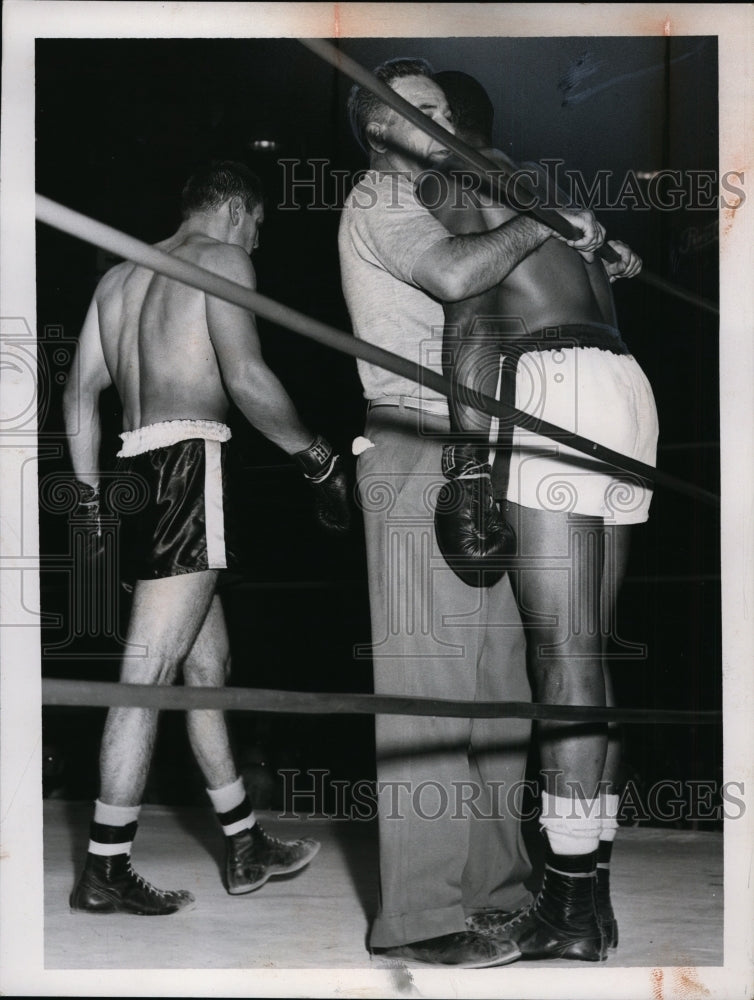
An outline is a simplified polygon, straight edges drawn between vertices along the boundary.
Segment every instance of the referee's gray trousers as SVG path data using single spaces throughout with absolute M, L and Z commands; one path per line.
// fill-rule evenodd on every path
M 375 719 L 379 808 L 381 906 L 371 930 L 370 946 L 383 948 L 464 930 L 466 914 L 488 908 L 514 910 L 531 899 L 522 882 L 531 872 L 515 810 L 520 803 L 530 732 L 529 720 L 451 718 L 378 715 Z M 435 542 L 433 520 L 435 498 L 444 480 L 439 469 L 444 434 L 448 433 L 448 418 L 399 405 L 370 405 L 364 436 L 374 445 L 358 458 L 358 482 L 365 523 L 370 595 L 375 693 L 473 700 L 530 700 L 525 664 L 525 639 L 507 576 L 491 589 L 473 588 L 460 581 L 444 562 Z

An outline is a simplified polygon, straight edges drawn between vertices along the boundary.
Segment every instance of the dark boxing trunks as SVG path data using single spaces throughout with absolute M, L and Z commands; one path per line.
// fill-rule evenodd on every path
M 130 495 L 134 503 L 120 502 L 120 532 L 121 578 L 127 582 L 175 576 L 210 569 L 225 570 L 233 568 L 238 563 L 227 495 L 226 471 L 229 430 L 225 425 L 211 421 L 176 420 L 147 426 L 121 435 L 124 443 L 116 467 L 116 482 L 121 493 Z

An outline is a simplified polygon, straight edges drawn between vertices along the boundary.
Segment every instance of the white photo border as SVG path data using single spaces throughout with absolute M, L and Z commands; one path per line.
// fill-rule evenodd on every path
M 720 172 L 743 171 L 745 184 L 754 171 L 754 45 L 754 8 L 747 4 L 410 4 L 82 2 L 78 0 L 6 0 L 3 12 L 4 42 L 2 90 L 0 316 L 3 338 L 36 329 L 34 210 L 34 45 L 37 38 L 209 37 L 286 37 L 613 36 L 716 35 L 719 44 Z M 399 996 L 391 971 L 370 968 L 348 973 L 335 970 L 167 970 L 69 971 L 44 969 L 41 765 L 41 705 L 36 490 L 28 474 L 37 454 L 27 421 L 24 438 L 4 429 L 0 437 L 0 507 L 3 529 L 0 569 L 2 601 L 0 699 L 0 816 L 2 820 L 2 880 L 0 884 L 0 987 L 5 995 L 268 996 Z M 725 825 L 725 966 L 695 970 L 709 1000 L 754 995 L 752 960 L 754 898 L 750 875 L 754 831 L 751 786 L 754 781 L 754 672 L 751 668 L 754 595 L 754 522 L 752 393 L 754 386 L 754 246 L 751 199 L 736 210 L 722 208 L 720 220 L 722 549 L 724 758 L 725 780 L 745 781 L 748 810 L 743 817 Z M 651 969 L 534 970 L 512 967 L 490 973 L 414 970 L 415 995 L 494 997 L 654 997 Z M 2 371 L 2 424 L 28 406 L 29 372 L 13 366 Z M 34 503 L 19 500 L 21 475 Z

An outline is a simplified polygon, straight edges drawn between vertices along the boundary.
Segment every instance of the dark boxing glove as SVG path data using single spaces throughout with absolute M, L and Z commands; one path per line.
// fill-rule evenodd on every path
M 75 480 L 75 487 L 78 495 L 76 505 L 71 516 L 72 522 L 84 536 L 84 552 L 89 559 L 96 558 L 102 553 L 104 546 L 101 518 L 100 493 L 98 487 L 94 487 L 79 480 Z
M 347 479 L 340 457 L 334 453 L 332 446 L 319 434 L 312 444 L 308 448 L 293 455 L 314 492 L 315 514 L 318 521 L 325 529 L 335 532 L 344 532 L 350 528 L 350 511 Z
M 516 545 L 515 533 L 503 518 L 493 497 L 490 466 L 485 457 L 485 449 L 468 445 L 445 445 L 442 456 L 442 471 L 448 482 L 442 487 L 437 500 L 434 522 L 438 545 L 448 565 L 463 582 L 473 587 L 490 587 L 504 577 L 505 569 L 501 559 L 514 553 Z

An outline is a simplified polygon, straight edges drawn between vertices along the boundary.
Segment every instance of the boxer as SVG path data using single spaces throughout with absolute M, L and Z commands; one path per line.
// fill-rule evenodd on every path
M 466 925 L 467 918 L 489 909 L 515 911 L 531 900 L 525 882 L 531 871 L 519 827 L 504 811 L 495 789 L 523 780 L 529 736 L 527 720 L 444 719 L 377 715 L 375 722 L 379 798 L 380 906 L 370 931 L 369 945 L 374 953 L 436 965 L 475 968 L 507 964 L 521 955 L 515 943 L 486 938 Z M 368 406 L 364 436 L 371 445 L 359 453 L 357 475 L 364 514 L 376 693 L 482 701 L 530 699 L 520 621 L 507 576 L 489 588 L 471 587 L 446 567 L 434 544 L 432 501 L 442 483 L 442 442 L 449 432 L 448 403 L 439 393 L 360 360 L 358 368 Z M 493 231 L 456 236 L 434 218 L 416 196 L 415 185 L 423 171 L 446 156 L 448 150 L 363 87 L 356 86 L 348 99 L 353 132 L 369 158 L 369 168 L 347 197 L 338 234 L 343 291 L 356 336 L 441 372 L 437 333 L 443 326 L 442 300 L 462 300 L 497 285 L 528 252 L 554 237 L 553 230 L 534 219 L 519 216 Z M 376 77 L 442 127 L 451 130 L 447 102 L 423 59 L 396 59 L 377 67 Z M 596 249 L 605 234 L 590 212 L 570 212 L 581 248 Z M 473 807 L 454 804 L 462 787 L 473 796 Z M 429 788 L 437 795 L 425 807 L 420 792 Z
M 494 396 L 498 390 L 509 404 L 647 464 L 655 463 L 658 423 L 651 386 L 619 334 L 610 282 L 639 273 L 641 261 L 624 243 L 610 241 L 620 260 L 606 266 L 590 251 L 578 251 L 560 240 L 550 240 L 533 249 L 502 281 L 477 295 L 445 304 L 444 372 L 469 387 L 450 400 L 451 426 L 459 443 L 447 446 L 444 460 L 451 482 L 457 467 L 471 466 L 478 474 L 464 483 L 462 474 L 453 480 L 464 492 L 453 510 L 442 512 L 438 528 L 451 561 L 461 557 L 465 574 L 488 559 L 498 562 L 500 522 L 515 539 L 511 580 L 526 632 L 528 658 L 536 700 L 548 704 L 602 706 L 612 699 L 605 657 L 618 589 L 626 570 L 630 526 L 647 520 L 652 491 L 642 482 L 605 467 L 568 447 L 502 420 L 490 476 L 489 450 L 478 442 L 490 438 L 491 420 L 469 405 L 475 392 Z M 614 731 L 609 744 L 606 727 L 542 720 L 537 728 L 544 785 L 541 820 L 548 844 L 543 887 L 532 905 L 514 920 L 493 910 L 471 926 L 516 942 L 524 959 L 559 957 L 600 961 L 619 936 L 609 894 L 609 857 L 617 825 L 619 745 Z M 456 134 L 510 174 L 517 168 L 492 146 L 493 106 L 480 84 L 466 73 L 448 71 L 434 76 L 448 99 Z M 514 207 L 472 191 L 468 176 L 456 175 L 456 186 L 432 211 L 448 230 L 456 234 L 490 231 L 520 216 Z M 469 559 L 469 522 L 483 523 Z M 488 520 L 479 521 L 480 505 Z
M 219 577 L 239 564 L 227 488 L 228 410 L 232 401 L 251 424 L 294 459 L 311 484 L 320 521 L 337 532 L 348 527 L 345 473 L 331 446 L 303 424 L 290 397 L 263 359 L 254 319 L 247 311 L 127 261 L 107 272 L 96 289 L 83 326 L 63 402 L 73 468 L 78 483 L 80 512 L 96 549 L 100 508 L 98 460 L 101 432 L 98 404 L 101 391 L 114 383 L 123 407 L 122 445 L 116 466 L 119 482 L 146 492 L 146 504 L 121 519 L 123 573 L 134 589 L 127 635 L 128 648 L 139 652 L 123 657 L 120 678 L 123 683 L 169 685 L 181 674 L 187 686 L 222 686 L 230 671 L 228 634 L 217 589 Z M 168 915 L 195 903 L 191 892 L 158 890 L 134 872 L 129 859 L 157 729 L 158 712 L 148 708 L 112 707 L 108 713 L 101 744 L 100 781 L 85 866 L 69 900 L 73 912 Z M 308 864 L 320 848 L 315 840 L 284 841 L 270 836 L 257 820 L 234 762 L 223 712 L 195 709 L 187 713 L 188 736 L 226 839 L 225 887 L 233 895 L 258 890 L 270 877 L 297 871 Z M 260 181 L 242 164 L 220 161 L 191 176 L 182 193 L 183 221 L 175 234 L 157 246 L 164 251 L 253 289 L 256 281 L 249 254 L 258 246 L 264 211 Z

